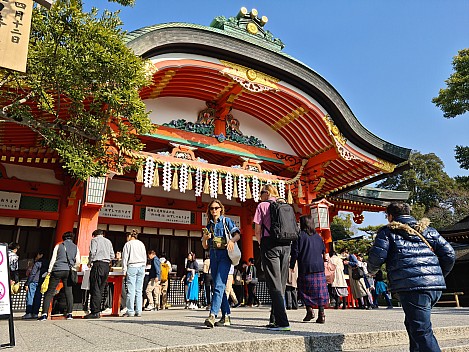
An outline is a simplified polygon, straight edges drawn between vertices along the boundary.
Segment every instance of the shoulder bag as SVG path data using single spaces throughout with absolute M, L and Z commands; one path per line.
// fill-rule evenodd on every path
M 78 282 L 78 277 L 77 272 L 74 266 L 72 266 L 70 262 L 65 244 L 64 242 L 63 244 L 64 248 L 68 265 L 69 265 L 69 278 L 72 284 L 72 285 L 76 285 Z
M 228 251 L 228 255 L 233 265 L 238 265 L 240 261 L 241 257 L 241 252 L 237 243 L 234 243 L 234 247 L 232 251 Z M 225 232 L 227 243 L 232 239 L 231 233 L 228 228 L 226 224 L 225 217 L 223 219 L 223 224 Z

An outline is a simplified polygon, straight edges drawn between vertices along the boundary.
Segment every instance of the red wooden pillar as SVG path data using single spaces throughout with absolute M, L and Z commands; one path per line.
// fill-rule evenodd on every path
M 254 257 L 254 252 L 253 241 L 254 231 L 252 227 L 252 218 L 248 211 L 248 207 L 242 207 L 241 224 L 241 229 L 242 238 L 241 245 L 242 261 L 248 262 L 248 259 Z
M 89 253 L 90 243 L 92 236 L 92 232 L 97 229 L 99 213 L 100 207 L 92 206 L 83 206 L 81 210 L 79 225 L 77 246 L 78 246 L 81 256 L 88 256 Z
M 73 231 L 75 219 L 77 218 L 78 206 L 79 202 L 82 198 L 83 189 L 81 185 L 75 184 L 72 188 L 70 182 L 71 182 L 69 178 L 66 178 L 62 194 L 60 199 L 59 212 L 59 217 L 56 228 L 55 240 L 55 244 L 61 242 L 63 233 L 70 231 Z

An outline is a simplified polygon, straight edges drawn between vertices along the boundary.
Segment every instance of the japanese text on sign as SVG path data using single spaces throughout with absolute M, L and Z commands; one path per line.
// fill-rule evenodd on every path
M 132 219 L 133 217 L 133 207 L 132 205 L 113 203 L 105 203 L 103 207 L 100 209 L 99 216 L 102 217 L 116 218 L 125 219 Z
M 146 207 L 145 218 L 146 221 L 153 221 L 170 223 L 187 224 L 191 224 L 191 212 L 187 211 L 171 209 L 162 208 Z
M 20 205 L 21 195 L 22 194 L 18 193 L 4 192 L 0 191 L 0 209 L 3 209 L 18 210 Z
M 33 4 L 33 0 L 22 0 L 18 1 L 8 0 L 0 0 L 0 66 L 17 71 L 25 72 L 26 68 L 28 49 L 31 21 Z

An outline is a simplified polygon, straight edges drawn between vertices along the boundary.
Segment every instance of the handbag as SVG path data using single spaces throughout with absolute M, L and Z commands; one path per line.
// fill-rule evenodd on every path
M 47 292 L 49 285 L 50 278 L 50 274 L 47 274 L 45 278 L 44 279 L 43 283 L 41 285 L 40 292 L 43 294 Z
M 355 267 L 353 268 L 352 269 L 352 279 L 357 280 L 359 280 L 364 277 L 364 273 L 363 268 L 359 267 Z
M 63 243 L 64 248 L 68 265 L 69 265 L 69 278 L 72 285 L 76 285 L 78 282 L 78 275 L 76 270 L 77 269 L 73 267 L 70 262 L 69 259 L 65 244 Z
M 233 250 L 231 251 L 228 250 L 228 255 L 233 265 L 235 266 L 239 264 L 241 257 L 241 252 L 237 243 L 235 241 Z M 227 227 L 225 220 L 225 218 L 223 218 L 223 223 L 225 231 L 225 235 L 227 240 L 228 243 L 232 238 L 231 234 Z
M 330 261 L 325 262 L 325 269 L 326 283 L 328 284 L 332 284 L 334 281 L 335 277 L 335 273 L 336 265 L 329 260 Z

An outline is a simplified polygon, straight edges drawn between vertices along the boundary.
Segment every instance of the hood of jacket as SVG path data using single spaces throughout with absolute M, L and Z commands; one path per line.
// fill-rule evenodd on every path
M 410 238 L 410 237 L 422 235 L 429 226 L 431 222 L 428 218 L 423 218 L 419 221 L 409 215 L 398 216 L 397 218 L 387 225 L 391 231 L 399 233 L 402 237 L 406 238 Z

